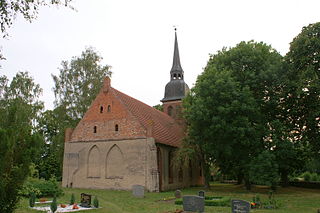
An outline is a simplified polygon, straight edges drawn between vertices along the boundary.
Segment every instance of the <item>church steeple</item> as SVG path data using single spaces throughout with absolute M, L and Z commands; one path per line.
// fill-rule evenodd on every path
M 182 100 L 186 95 L 189 90 L 189 89 L 188 85 L 184 82 L 184 72 L 181 66 L 179 52 L 177 36 L 176 28 L 175 30 L 175 38 L 174 47 L 173 62 L 172 67 L 170 73 L 170 82 L 168 82 L 165 88 L 165 93 L 164 98 L 160 101 L 164 102 Z
M 179 79 L 183 79 L 183 70 L 181 66 L 179 52 L 177 37 L 176 27 L 175 29 L 175 38 L 174 49 L 173 62 L 172 67 L 170 72 L 171 78 L 171 80 Z

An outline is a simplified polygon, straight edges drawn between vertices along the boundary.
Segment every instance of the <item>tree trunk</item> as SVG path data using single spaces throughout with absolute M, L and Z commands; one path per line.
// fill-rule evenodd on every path
M 243 173 L 239 172 L 237 176 L 237 185 L 238 185 L 242 184 L 244 176 Z
M 249 178 L 245 177 L 244 180 L 245 180 L 245 184 L 246 190 L 250 191 L 251 189 L 251 184 Z
M 288 187 L 289 185 L 288 172 L 286 170 L 282 170 L 281 173 L 281 186 L 284 187 Z
M 210 179 L 211 175 L 210 172 L 210 168 L 209 164 L 206 163 L 204 159 L 203 160 L 203 164 L 202 162 L 203 167 L 203 171 L 204 175 L 203 173 L 205 180 L 205 187 L 206 189 L 210 189 Z

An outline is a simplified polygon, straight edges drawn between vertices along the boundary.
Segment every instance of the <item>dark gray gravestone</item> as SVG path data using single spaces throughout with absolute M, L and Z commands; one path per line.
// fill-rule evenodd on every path
M 201 197 L 205 197 L 205 191 L 202 191 L 202 190 L 198 192 L 198 195 Z
M 232 213 L 249 213 L 250 211 L 250 203 L 246 201 L 242 200 L 233 200 L 231 201 L 232 207 Z
M 81 193 L 81 202 L 80 206 L 89 208 L 91 205 L 91 195 L 83 193 Z
M 144 186 L 140 185 L 133 185 L 132 188 L 132 192 L 134 197 L 143 198 L 144 198 Z
M 197 212 L 204 212 L 204 205 L 205 205 L 204 201 L 204 197 L 196 196 L 183 196 L 183 209 L 184 211 Z
M 181 198 L 181 191 L 180 190 L 176 190 L 174 194 L 175 198 Z

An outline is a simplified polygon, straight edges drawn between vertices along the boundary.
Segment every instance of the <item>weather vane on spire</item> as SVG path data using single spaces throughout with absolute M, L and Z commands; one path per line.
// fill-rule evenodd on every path
M 175 25 L 173 25 L 175 31 L 177 31 L 177 26 Z

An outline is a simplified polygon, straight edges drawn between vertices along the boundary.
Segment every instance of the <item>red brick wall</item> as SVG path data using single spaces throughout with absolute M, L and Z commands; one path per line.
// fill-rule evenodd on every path
M 146 135 L 146 131 L 137 120 L 136 118 L 131 115 L 123 104 L 118 99 L 113 93 L 113 92 L 110 88 L 107 92 L 101 91 L 93 102 L 81 121 L 79 123 L 75 129 L 72 135 L 71 141 L 82 141 L 114 139 L 123 139 L 145 137 Z M 115 131 L 115 125 L 118 125 L 118 131 Z M 108 113 L 108 105 L 110 105 L 111 109 Z M 94 133 L 94 128 L 96 125 L 96 133 Z M 103 110 L 101 114 L 101 107 L 103 107 Z
M 182 102 L 181 100 L 177 100 L 177 101 L 164 102 L 163 105 L 163 109 L 164 113 L 168 114 L 173 118 L 174 118 L 177 123 L 183 128 L 185 128 L 185 121 L 182 116 L 181 111 L 182 113 Z M 172 114 L 170 115 L 169 112 L 169 107 L 172 107 Z

